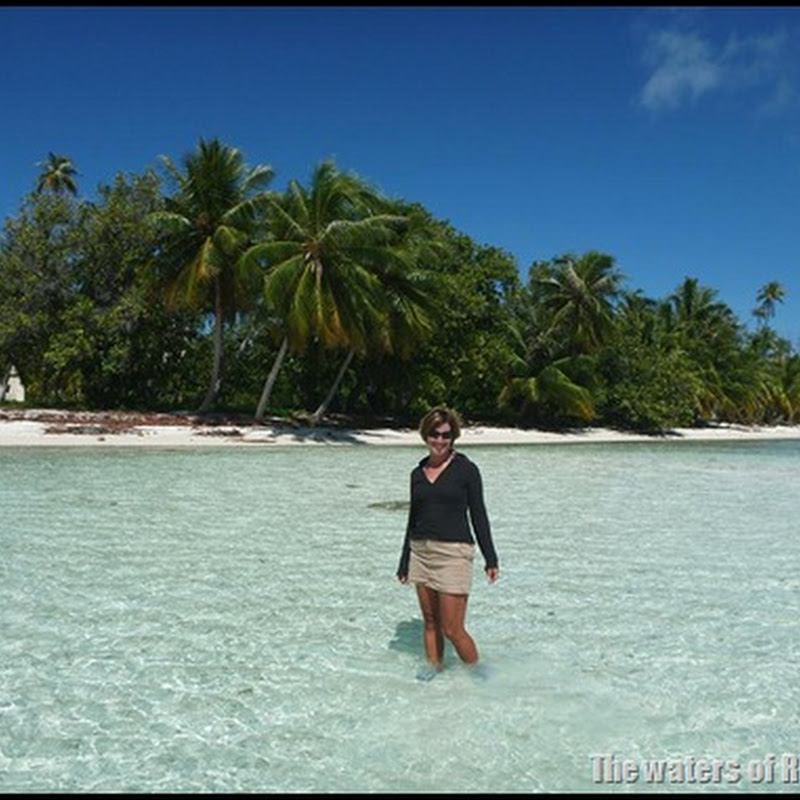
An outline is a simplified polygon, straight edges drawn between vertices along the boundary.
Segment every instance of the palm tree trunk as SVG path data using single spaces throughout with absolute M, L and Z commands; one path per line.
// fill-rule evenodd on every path
M 327 396 L 323 402 L 314 413 L 312 420 L 312 425 L 318 424 L 336 393 L 347 369 L 355 354 L 355 351 L 351 349 L 348 353 Z
M 214 350 L 211 380 L 205 397 L 198 411 L 199 414 L 207 413 L 213 405 L 219 392 L 221 381 L 223 353 L 223 314 L 220 281 L 216 281 L 214 344 Z
M 262 421 L 265 413 L 274 384 L 288 349 L 288 338 L 284 338 L 264 386 L 255 414 L 255 420 L 258 422 Z

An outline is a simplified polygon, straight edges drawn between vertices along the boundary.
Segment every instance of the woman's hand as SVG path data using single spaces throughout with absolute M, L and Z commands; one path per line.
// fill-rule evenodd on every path
M 398 574 L 397 579 L 401 584 L 407 584 L 408 582 L 408 575 L 399 575 Z
M 496 568 L 489 568 L 485 570 L 489 583 L 491 584 L 495 582 L 499 576 L 499 568 L 495 567 Z

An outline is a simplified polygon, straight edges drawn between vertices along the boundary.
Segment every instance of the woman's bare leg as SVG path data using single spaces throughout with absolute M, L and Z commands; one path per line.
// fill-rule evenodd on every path
M 461 660 L 469 665 L 477 663 L 479 655 L 474 641 L 464 626 L 466 614 L 468 595 L 447 594 L 442 592 L 439 596 L 438 610 L 441 630 L 446 638 L 450 640 Z
M 417 593 L 424 623 L 424 645 L 427 658 L 431 665 L 438 669 L 442 666 L 444 651 L 444 640 L 440 617 L 440 596 L 437 591 L 421 584 L 416 584 Z

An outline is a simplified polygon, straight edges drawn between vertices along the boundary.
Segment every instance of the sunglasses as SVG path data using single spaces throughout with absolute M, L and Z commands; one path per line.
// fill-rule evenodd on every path
M 432 431 L 428 434 L 428 438 L 433 439 L 440 439 L 449 440 L 453 438 L 453 431 L 451 430 L 449 431 Z

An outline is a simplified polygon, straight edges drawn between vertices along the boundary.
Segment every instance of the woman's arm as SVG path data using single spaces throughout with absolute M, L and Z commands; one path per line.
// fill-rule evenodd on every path
M 408 578 L 408 571 L 410 556 L 410 533 L 413 527 L 414 506 L 413 493 L 413 473 L 410 481 L 409 496 L 410 496 L 409 509 L 405 535 L 401 552 L 400 560 L 397 569 L 396 576 L 402 583 L 406 583 Z
M 482 479 L 479 469 L 475 464 L 470 462 L 470 473 L 467 483 L 469 512 L 473 530 L 485 562 L 485 570 L 493 582 L 490 572 L 494 571 L 494 580 L 497 576 L 498 564 L 498 557 L 494 547 L 490 525 L 484 499 Z

